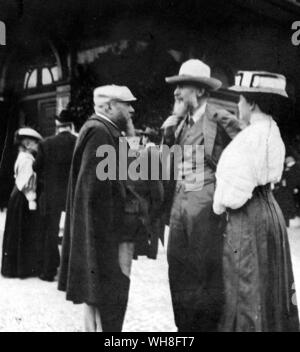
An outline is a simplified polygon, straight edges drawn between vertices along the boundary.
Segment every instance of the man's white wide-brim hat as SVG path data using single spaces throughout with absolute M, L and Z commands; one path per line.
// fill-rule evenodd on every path
M 31 128 L 27 127 L 23 127 L 25 128 L 20 128 L 16 133 L 18 137 L 27 137 L 34 138 L 38 140 L 42 140 L 42 136 L 35 130 Z
M 132 102 L 138 100 L 133 95 L 128 87 L 124 86 L 112 85 L 107 85 L 103 86 L 100 86 L 95 89 L 93 94 L 94 98 L 94 102 L 95 104 L 99 104 L 108 102 L 112 100 L 115 100 L 123 102 Z
M 228 89 L 240 94 L 244 93 L 253 94 L 264 94 L 280 96 L 280 97 L 288 99 L 288 95 L 286 91 L 286 80 L 285 76 L 280 74 L 263 71 L 239 71 L 236 76 L 235 85 Z
M 219 80 L 211 77 L 211 72 L 210 67 L 201 61 L 197 59 L 190 59 L 182 64 L 178 75 L 169 77 L 166 77 L 166 82 L 170 84 L 174 84 L 187 83 L 203 87 L 209 90 L 216 90 L 220 88 L 223 83 Z

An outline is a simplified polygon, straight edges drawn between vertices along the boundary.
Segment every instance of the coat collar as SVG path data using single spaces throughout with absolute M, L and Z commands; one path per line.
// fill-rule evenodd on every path
M 209 155 L 210 156 L 212 155 L 215 142 L 215 140 L 217 132 L 217 125 L 216 121 L 214 117 L 217 112 L 212 106 L 208 105 L 204 116 L 203 122 L 203 126 L 204 144 L 205 154 Z
M 96 120 L 100 122 L 106 126 L 110 132 L 115 138 L 120 138 L 118 137 L 122 136 L 122 132 L 116 125 L 112 123 L 107 119 L 106 119 L 99 115 L 95 114 L 94 114 L 88 119 L 91 120 Z

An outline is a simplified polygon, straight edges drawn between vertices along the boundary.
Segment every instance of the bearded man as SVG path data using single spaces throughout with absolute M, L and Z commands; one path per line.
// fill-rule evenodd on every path
M 95 112 L 82 127 L 74 151 L 69 180 L 66 218 L 62 251 L 62 263 L 59 280 L 59 289 L 67 292 L 67 299 L 79 304 L 84 303 L 85 331 L 121 332 L 127 305 L 130 281 L 129 277 L 135 244 L 129 239 L 124 227 L 126 192 L 126 185 L 119 177 L 119 147 L 119 138 L 123 135 L 131 134 L 134 130 L 131 118 L 134 112 L 131 103 L 136 100 L 128 88 L 123 86 L 110 85 L 95 88 L 94 95 Z M 102 146 L 107 146 L 115 152 L 116 160 L 112 161 L 116 169 L 116 178 L 99 178 L 96 172 L 97 166 L 107 157 L 98 155 L 97 150 Z
M 177 85 L 174 94 L 175 101 L 173 115 L 166 120 L 163 126 L 165 141 L 169 146 L 174 144 L 182 146 L 183 152 L 179 159 L 174 155 L 173 164 L 174 176 L 166 191 L 166 204 L 169 204 L 171 210 L 169 222 L 170 228 L 168 247 L 169 280 L 175 320 L 178 330 L 182 332 L 213 331 L 217 330 L 223 302 L 221 255 L 222 247 L 222 219 L 213 213 L 212 206 L 215 187 L 215 171 L 218 160 L 224 148 L 240 129 L 237 119 L 225 110 L 217 110 L 208 103 L 209 92 L 218 89 L 221 85 L 220 81 L 210 77 L 210 68 L 200 60 L 191 59 L 181 65 L 179 75 L 166 78 L 167 83 Z M 205 154 L 196 155 L 196 148 L 184 148 L 184 146 L 202 146 Z

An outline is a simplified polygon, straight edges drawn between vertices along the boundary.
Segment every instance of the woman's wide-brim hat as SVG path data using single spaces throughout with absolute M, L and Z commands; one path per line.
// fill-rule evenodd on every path
M 16 131 L 16 138 L 20 139 L 28 137 L 31 138 L 35 139 L 39 141 L 42 140 L 42 136 L 35 130 L 31 128 L 27 127 L 23 127 L 25 128 L 20 128 L 20 129 Z
M 241 95 L 253 95 L 251 96 L 264 95 L 275 96 L 281 99 L 285 100 L 289 99 L 288 95 L 286 91 L 286 80 L 285 76 L 280 74 L 263 71 L 239 71 L 236 77 L 236 84 L 228 89 Z
M 215 78 L 211 77 L 211 72 L 210 67 L 201 61 L 197 59 L 190 59 L 182 64 L 178 75 L 169 77 L 166 77 L 166 82 L 170 84 L 180 84 L 184 83 L 191 84 L 198 86 L 203 87 L 209 90 L 215 90 L 219 89 L 222 85 L 221 81 Z

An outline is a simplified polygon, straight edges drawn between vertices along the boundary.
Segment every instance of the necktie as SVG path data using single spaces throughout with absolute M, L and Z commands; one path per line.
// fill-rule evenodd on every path
M 192 117 L 190 115 L 188 122 L 189 127 L 192 127 L 194 125 L 194 121 Z

